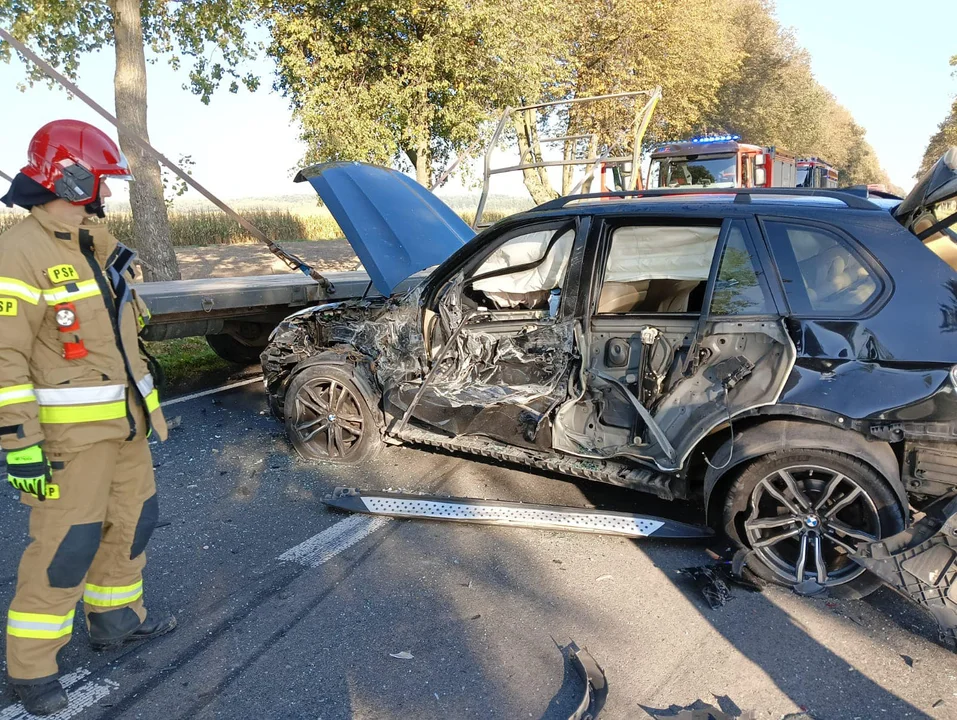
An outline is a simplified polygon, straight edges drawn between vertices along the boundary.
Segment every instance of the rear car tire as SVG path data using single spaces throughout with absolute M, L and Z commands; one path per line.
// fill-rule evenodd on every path
M 371 460 L 379 453 L 383 445 L 380 428 L 366 399 L 353 381 L 349 372 L 334 365 L 315 365 L 304 369 L 293 377 L 286 392 L 283 407 L 287 432 L 293 445 L 302 458 L 308 461 L 320 461 L 348 465 L 360 464 Z
M 725 532 L 737 546 L 752 548 L 747 567 L 767 582 L 793 587 L 803 580 L 815 580 L 836 597 L 861 598 L 877 589 L 882 582 L 849 559 L 848 554 L 857 545 L 893 535 L 904 529 L 904 514 L 897 498 L 885 480 L 872 467 L 853 457 L 833 451 L 802 449 L 771 453 L 751 463 L 734 480 L 725 498 L 723 518 Z
M 207 343 L 217 356 L 226 361 L 239 365 L 247 366 L 259 362 L 261 352 L 266 348 L 258 346 L 245 345 L 229 334 L 212 334 L 205 336 Z

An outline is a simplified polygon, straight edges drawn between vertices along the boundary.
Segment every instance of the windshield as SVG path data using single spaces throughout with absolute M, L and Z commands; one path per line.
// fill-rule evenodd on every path
M 812 187 L 811 178 L 811 173 L 810 168 L 797 168 L 796 187 Z
M 737 160 L 734 154 L 724 155 L 692 155 L 684 157 L 672 157 L 657 159 L 653 161 L 649 187 L 666 187 L 673 188 L 682 187 L 693 188 L 716 187 L 734 187 L 737 183 Z

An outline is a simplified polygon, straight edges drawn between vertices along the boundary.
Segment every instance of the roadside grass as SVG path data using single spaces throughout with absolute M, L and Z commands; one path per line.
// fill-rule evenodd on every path
M 342 230 L 326 208 L 314 208 L 308 213 L 264 207 L 242 209 L 243 216 L 261 230 L 272 242 L 318 241 L 343 238 Z M 184 210 L 170 210 L 169 215 L 173 246 L 178 247 L 257 243 L 238 223 L 217 210 Z M 131 247 L 136 247 L 132 215 L 128 212 L 114 212 L 107 215 L 106 222 L 111 232 L 118 240 Z M 0 233 L 17 223 L 26 215 L 21 212 L 0 212 Z M 484 221 L 493 223 L 513 213 L 508 211 L 494 210 L 485 213 Z M 474 210 L 460 210 L 459 214 L 469 225 L 474 218 Z
M 201 336 L 145 343 L 148 351 L 159 363 L 163 371 L 163 399 L 168 399 L 174 395 L 181 394 L 208 383 L 210 379 L 226 377 L 237 370 L 237 366 L 218 357 Z
M 175 211 L 169 213 L 172 242 L 175 247 L 250 243 L 258 241 L 249 235 L 237 222 L 218 210 L 201 210 Z M 262 209 L 243 209 L 242 215 L 274 242 L 336 239 L 344 236 L 329 212 L 319 209 L 309 215 L 302 215 L 286 210 Z M 111 232 L 122 242 L 132 247 L 136 246 L 132 215 L 128 213 L 110 213 L 106 219 Z

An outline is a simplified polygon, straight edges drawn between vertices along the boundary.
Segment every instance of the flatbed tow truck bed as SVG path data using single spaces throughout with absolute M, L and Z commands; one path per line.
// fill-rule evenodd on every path
M 296 273 L 272 275 L 141 283 L 136 285 L 137 292 L 150 309 L 151 319 L 143 334 L 145 339 L 153 341 L 194 336 L 218 336 L 251 349 L 264 347 L 270 332 L 283 318 L 302 308 L 322 303 L 365 297 L 381 297 L 364 271 L 328 273 L 324 276 L 332 283 L 333 291 L 328 292 L 312 278 Z M 423 272 L 412 276 L 395 289 L 397 294 L 406 292 L 428 276 Z M 213 348 L 223 356 L 221 343 Z

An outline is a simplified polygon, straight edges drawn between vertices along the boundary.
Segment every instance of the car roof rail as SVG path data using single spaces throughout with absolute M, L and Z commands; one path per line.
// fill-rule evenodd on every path
M 899 200 L 904 200 L 901 196 L 892 192 L 878 190 L 870 188 L 866 185 L 855 185 L 839 189 L 843 192 L 851 193 L 863 197 L 875 197 L 884 199 Z
M 613 191 L 563 196 L 537 206 L 533 211 L 542 211 L 560 209 L 571 203 L 582 200 L 621 199 L 653 197 L 708 195 L 733 195 L 735 204 L 751 203 L 751 196 L 789 196 L 797 198 L 814 197 L 823 197 L 842 201 L 848 208 L 866 210 L 881 210 L 881 208 L 855 193 L 841 190 L 812 188 L 775 188 L 721 188 L 679 189 L 665 188 L 646 190 L 622 191 Z

